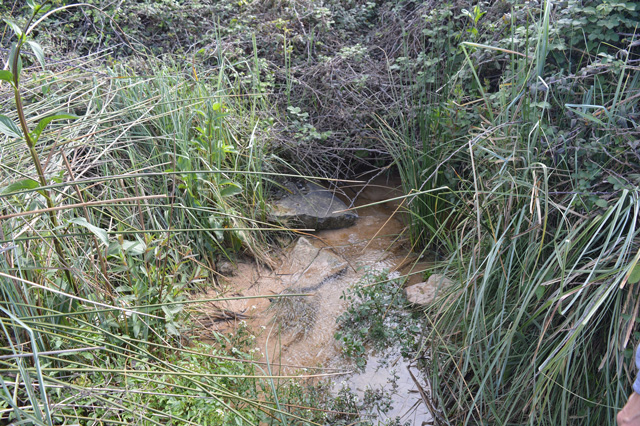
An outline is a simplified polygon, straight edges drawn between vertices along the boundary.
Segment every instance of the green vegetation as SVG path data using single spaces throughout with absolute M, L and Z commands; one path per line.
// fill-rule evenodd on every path
M 636 334 L 637 278 L 629 277 L 636 267 L 639 244 L 637 225 L 638 198 L 637 183 L 638 163 L 633 142 L 637 137 L 636 100 L 639 91 L 634 30 L 623 17 L 638 16 L 635 3 L 612 4 L 605 1 L 584 8 L 554 9 L 549 1 L 537 8 L 511 3 L 502 16 L 478 9 L 469 12 L 465 35 L 460 29 L 459 50 L 445 61 L 457 63 L 440 89 L 449 93 L 426 107 L 427 121 L 450 132 L 429 132 L 431 146 L 438 146 L 437 165 L 422 168 L 430 180 L 418 180 L 419 189 L 441 186 L 441 178 L 456 195 L 437 200 L 443 208 L 425 217 L 422 205 L 409 204 L 419 230 L 440 243 L 443 270 L 460 283 L 425 311 L 429 326 L 424 348 L 439 421 L 448 424 L 611 424 L 630 389 L 628 371 Z M 410 169 L 434 154 L 432 150 L 403 151 L 395 156 L 402 169 Z M 612 30 L 606 20 L 592 20 L 593 13 L 612 14 L 622 25 Z M 576 39 L 576 23 L 585 20 L 592 31 Z M 461 133 L 449 133 L 466 123 Z
M 629 144 L 637 136 L 636 125 L 626 108 L 638 94 L 638 77 L 627 45 L 598 45 L 592 57 L 588 49 L 576 60 L 569 32 L 561 32 L 566 24 L 548 1 L 539 11 L 522 6 L 510 8 L 509 35 L 500 40 L 476 39 L 474 28 L 459 46 L 464 60 L 453 79 L 469 81 L 455 111 L 472 120 L 466 136 L 440 141 L 448 145 L 440 169 L 454 169 L 458 200 L 448 199 L 455 207 L 455 222 L 446 215 L 439 223 L 448 237 L 435 236 L 444 248 L 444 269 L 460 283 L 425 312 L 430 328 L 424 345 L 440 421 L 450 424 L 611 424 L 630 386 L 625 370 L 630 363 L 629 337 L 635 329 L 635 282 L 627 280 L 637 261 L 638 243 L 637 226 L 638 193 L 633 176 L 638 172 L 638 162 Z M 457 93 L 448 81 L 452 96 L 427 108 L 429 116 L 438 116 L 438 125 L 443 127 L 441 112 Z M 618 13 L 636 14 L 634 5 L 627 4 Z M 428 222 L 422 229 L 432 233 L 440 228 Z M 486 28 L 504 25 L 496 18 Z M 412 214 L 424 219 L 417 207 L 412 207 Z M 591 49 L 590 40 L 578 47 Z M 538 18 L 528 22 L 534 11 Z
M 458 283 L 424 310 L 422 331 L 391 326 L 404 320 L 401 281 L 371 274 L 344 296 L 357 302 L 341 318 L 340 337 L 347 352 L 359 360 L 367 344 L 403 339 L 410 356 L 424 359 L 438 424 L 612 424 L 630 389 L 632 350 L 638 341 L 639 182 L 640 8 L 635 2 L 606 0 L 524 2 L 311 0 L 190 2 L 177 0 L 122 2 L 89 1 L 81 7 L 64 0 L 41 3 L 28 0 L 0 2 L 0 14 L 7 19 L 0 38 L 5 56 L 0 82 L 0 419 L 17 424 L 352 424 L 360 407 L 347 394 L 327 399 L 327 385 L 272 377 L 269 365 L 257 363 L 248 329 L 205 346 L 189 338 L 191 291 L 214 284 L 217 261 L 246 252 L 266 263 L 278 226 L 267 223 L 269 189 L 285 174 L 365 179 L 385 173 L 398 173 L 403 179 L 410 245 L 418 252 L 436 252 L 439 270 Z
M 358 368 L 363 369 L 366 364 L 366 347 L 368 346 L 377 351 L 384 351 L 392 347 L 401 347 L 404 356 L 416 351 L 416 346 L 421 330 L 419 326 L 419 318 L 413 318 L 407 310 L 407 302 L 402 290 L 402 280 L 396 279 L 389 279 L 387 271 L 377 273 L 370 271 L 361 280 L 345 291 L 341 298 L 347 301 L 348 307 L 346 312 L 339 316 L 337 320 L 340 328 L 335 337 L 342 345 L 342 351 L 348 357 L 354 360 Z
M 212 72 L 194 65 L 184 70 L 177 65 L 148 59 L 144 64 L 146 75 L 126 65 L 92 71 L 95 64 L 84 62 L 55 73 L 45 59 L 44 49 L 30 36 L 30 25 L 46 12 L 31 2 L 32 18 L 22 26 L 9 22 L 15 34 L 7 70 L 1 72 L 3 97 L 0 129 L 3 133 L 1 235 L 2 398 L 0 419 L 38 425 L 105 422 L 111 424 L 250 424 L 296 414 L 280 408 L 268 382 L 268 370 L 253 362 L 253 348 L 241 342 L 231 347 L 190 345 L 185 333 L 189 315 L 187 291 L 212 280 L 216 258 L 245 249 L 260 258 L 265 247 L 264 230 L 277 228 L 262 222 L 265 212 L 262 143 L 257 140 L 263 130 L 250 110 L 261 100 L 238 97 L 222 66 Z M 21 51 L 29 46 L 38 62 Z

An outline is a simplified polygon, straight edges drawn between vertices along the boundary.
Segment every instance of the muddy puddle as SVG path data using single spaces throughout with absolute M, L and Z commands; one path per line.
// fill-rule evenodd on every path
M 350 370 L 350 365 L 341 357 L 339 343 L 333 338 L 337 328 L 336 319 L 347 307 L 340 297 L 349 286 L 357 282 L 369 270 L 386 270 L 400 274 L 412 274 L 409 282 L 420 282 L 422 270 L 428 266 L 427 262 L 416 262 L 415 255 L 410 254 L 409 243 L 401 234 L 404 226 L 397 211 L 398 203 L 385 202 L 356 210 L 359 216 L 355 225 L 344 229 L 320 231 L 312 235 L 307 234 L 292 242 L 277 260 L 277 266 L 272 270 L 251 261 L 239 262 L 233 275 L 221 280 L 227 297 L 270 296 L 266 298 L 241 299 L 209 305 L 212 312 L 224 310 L 238 320 L 245 320 L 257 336 L 257 347 L 273 367 L 273 373 L 292 374 L 304 368 L 322 367 L 324 371 Z M 368 386 L 386 389 L 391 396 L 393 408 L 385 416 L 391 418 L 399 417 L 413 425 L 421 425 L 431 419 L 410 373 L 410 366 L 397 354 L 393 360 L 370 354 L 365 372 L 334 377 L 336 383 L 344 383 L 357 393 L 363 394 Z M 399 181 L 378 179 L 363 188 L 344 189 L 345 203 L 361 206 L 382 201 L 401 195 Z M 213 330 L 228 333 L 234 331 L 235 321 L 217 321 L 210 324 Z M 209 294 L 200 295 L 203 299 L 220 296 L 212 290 Z M 286 293 L 297 295 L 284 298 L 279 296 Z M 421 376 L 413 369 L 416 379 Z M 395 385 L 389 383 L 395 377 Z
M 374 415 L 381 423 L 388 419 L 399 419 L 401 424 L 409 424 L 418 426 L 431 424 L 432 417 L 420 394 L 420 389 L 428 389 L 427 384 L 421 379 L 421 375 L 417 368 L 403 359 L 398 350 L 395 354 L 391 350 L 385 355 L 379 355 L 369 354 L 364 371 L 346 377 L 344 384 L 354 391 L 360 400 L 364 399 L 366 392 L 376 392 L 380 390 L 388 395 L 391 407 L 387 412 L 374 411 L 366 414 Z M 333 388 L 336 393 L 343 384 L 343 381 L 337 381 Z M 417 380 L 419 387 L 415 384 Z

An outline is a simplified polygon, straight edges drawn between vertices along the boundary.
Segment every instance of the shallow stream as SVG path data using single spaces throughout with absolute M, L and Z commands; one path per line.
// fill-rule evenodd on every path
M 275 367 L 274 371 L 289 375 L 306 367 L 322 367 L 345 371 L 352 370 L 350 364 L 341 355 L 339 344 L 334 337 L 337 328 L 336 319 L 346 308 L 346 304 L 340 297 L 349 286 L 359 281 L 366 271 L 385 270 L 398 274 L 412 274 L 409 281 L 418 283 L 423 275 L 419 272 L 428 266 L 427 262 L 417 262 L 402 234 L 404 226 L 400 219 L 396 203 L 383 201 L 401 194 L 399 181 L 379 179 L 362 188 L 355 187 L 345 191 L 347 205 L 352 199 L 356 207 L 381 202 L 357 210 L 359 217 L 355 225 L 342 229 L 320 231 L 292 242 L 286 253 L 281 256 L 278 266 L 272 270 L 251 261 L 239 263 L 234 274 L 223 281 L 228 290 L 226 296 L 250 296 L 273 295 L 277 297 L 233 300 L 214 307 L 238 314 L 255 330 L 264 330 L 257 336 L 257 347 Z M 397 353 L 384 356 L 369 352 L 364 372 L 334 377 L 337 386 L 347 384 L 361 399 L 366 388 L 382 389 L 391 394 L 392 409 L 379 419 L 400 417 L 402 423 L 408 422 L 413 425 L 430 424 L 431 417 L 422 400 L 410 369 L 419 381 L 421 374 Z M 229 322 L 217 322 L 218 331 L 229 332 L 233 325 Z M 307 295 L 282 298 L 276 296 L 285 293 Z

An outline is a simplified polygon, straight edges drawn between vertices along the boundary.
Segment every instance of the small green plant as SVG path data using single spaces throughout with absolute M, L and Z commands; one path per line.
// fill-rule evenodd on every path
M 339 330 L 334 337 L 342 343 L 342 351 L 348 357 L 354 360 L 359 368 L 363 369 L 367 363 L 365 353 L 368 346 L 380 352 L 398 344 L 403 355 L 408 355 L 418 340 L 421 328 L 416 317 L 406 310 L 407 302 L 402 290 L 402 279 L 390 279 L 388 272 L 380 272 L 370 271 L 359 281 L 344 292 L 341 298 L 348 303 L 347 311 L 337 318 Z
M 299 141 L 301 143 L 313 141 L 325 141 L 332 135 L 332 131 L 319 132 L 309 121 L 309 113 L 305 112 L 301 112 L 301 108 L 292 106 L 288 106 L 288 110 L 292 119 L 290 126 L 291 126 L 291 130 Z
M 632 35 L 637 29 L 638 18 L 640 20 L 640 8 L 636 1 L 606 0 L 589 0 L 585 1 L 565 0 L 558 10 L 557 25 L 560 31 L 564 31 L 567 38 L 568 45 L 583 48 L 593 54 L 610 51 L 616 47 L 627 47 L 619 43 Z
M 366 47 L 358 43 L 352 46 L 346 46 L 340 49 L 338 53 L 339 56 L 344 59 L 352 59 L 356 61 L 361 61 L 367 52 Z
M 466 9 L 462 9 L 462 14 L 468 17 L 472 25 L 472 26 L 466 30 L 471 34 L 473 38 L 477 38 L 479 36 L 478 27 L 479 22 L 483 15 L 484 15 L 488 12 L 481 10 L 479 5 L 475 5 L 470 11 Z

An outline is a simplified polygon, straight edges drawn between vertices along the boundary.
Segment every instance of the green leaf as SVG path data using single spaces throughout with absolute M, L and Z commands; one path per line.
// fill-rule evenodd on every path
M 220 191 L 220 196 L 225 197 L 236 195 L 240 193 L 242 193 L 242 189 L 239 185 L 235 184 L 227 186 Z
M 11 83 L 13 80 L 13 75 L 10 71 L 4 70 L 0 70 L 0 80 L 5 81 Z
M 141 325 L 139 319 L 138 321 L 134 321 L 133 325 L 133 329 L 134 337 L 138 338 L 140 334 L 141 329 Z
M 3 19 L 4 22 L 11 27 L 11 28 L 14 32 L 18 38 L 21 38 L 23 34 L 22 30 L 18 24 L 8 19 Z
M 45 60 L 44 51 L 40 44 L 34 41 L 29 41 L 25 42 L 27 43 L 35 55 L 41 65 L 44 70 L 45 68 Z
M 640 282 L 640 263 L 639 263 L 634 266 L 634 267 L 628 279 L 628 283 L 631 284 L 635 284 L 639 282 Z
M 38 188 L 40 183 L 32 179 L 28 178 L 24 179 L 18 181 L 11 184 L 2 191 L 3 194 L 5 194 Z
M 543 101 L 541 102 L 533 102 L 529 105 L 532 107 L 536 107 L 544 109 L 549 108 L 552 106 L 548 103 L 550 102 Z
M 163 311 L 168 318 L 172 318 L 183 310 L 183 305 L 181 304 L 170 304 L 168 305 L 163 305 L 162 308 Z
M 173 323 L 168 322 L 168 323 L 165 324 L 166 330 L 169 335 L 179 336 L 181 334 Z
M 144 253 L 146 249 L 146 245 L 140 241 L 124 241 L 122 244 L 122 248 L 124 252 L 130 255 L 140 255 Z
M 49 116 L 45 117 L 41 120 L 39 122 L 32 134 L 34 141 L 38 140 L 41 134 L 49 123 L 56 120 L 69 119 L 76 119 L 80 117 L 72 114 L 65 113 L 60 114 L 56 114 Z
M 222 224 L 218 221 L 216 216 L 213 215 L 208 218 L 209 226 L 215 230 L 213 231 L 215 236 L 218 241 L 222 241 L 224 238 L 224 233 L 219 229 L 223 228 Z
M 109 244 L 108 239 L 108 235 L 106 231 L 98 227 L 91 224 L 84 218 L 76 218 L 68 221 L 70 222 L 83 227 L 87 229 L 92 233 L 98 238 L 100 239 L 103 244 L 107 245 Z
M 598 124 L 602 126 L 606 126 L 606 124 L 591 114 L 589 114 L 575 108 L 597 108 L 605 111 L 607 110 L 600 106 L 590 105 L 566 104 L 565 103 L 565 107 L 576 114 L 585 119 L 593 122 Z
M 22 138 L 22 135 L 20 130 L 17 126 L 9 117 L 0 114 L 0 132 L 10 137 Z
M 540 285 L 538 286 L 537 286 L 534 292 L 535 292 L 536 299 L 539 301 L 543 296 L 545 292 L 546 288 L 544 287 L 546 286 Z
M 119 242 L 115 241 L 115 242 L 110 243 L 107 249 L 106 254 L 108 256 L 113 256 L 121 252 L 122 247 Z
M 27 0 L 27 5 L 32 9 L 30 10 L 34 10 L 36 6 L 35 2 L 32 0 Z
M 607 201 L 601 198 L 599 198 L 599 199 L 595 201 L 595 205 L 602 208 L 607 208 L 608 204 Z

